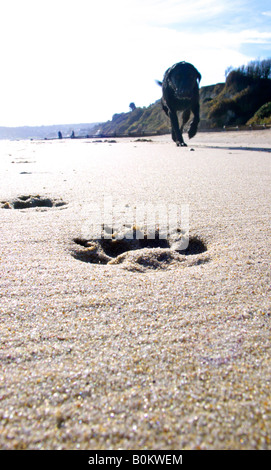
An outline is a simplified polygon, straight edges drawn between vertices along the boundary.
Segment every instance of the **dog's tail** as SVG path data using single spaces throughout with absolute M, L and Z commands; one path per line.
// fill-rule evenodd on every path
M 155 80 L 156 84 L 162 87 L 162 82 L 157 80 Z

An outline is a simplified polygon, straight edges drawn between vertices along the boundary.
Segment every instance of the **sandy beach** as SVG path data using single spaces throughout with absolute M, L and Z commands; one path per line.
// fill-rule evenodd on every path
M 198 133 L 185 148 L 176 147 L 169 135 L 138 140 L 134 138 L 105 140 L 0 141 L 0 216 L 1 226 L 0 277 L 1 358 L 0 387 L 0 449 L 15 449 L 271 449 L 270 350 L 271 317 L 270 238 L 271 130 Z M 114 227 L 137 207 L 151 205 L 189 209 L 189 244 L 186 251 L 175 251 L 169 243 L 124 250 L 120 242 L 100 247 L 86 235 L 91 229 L 93 211 L 104 204 L 105 199 L 112 202 Z

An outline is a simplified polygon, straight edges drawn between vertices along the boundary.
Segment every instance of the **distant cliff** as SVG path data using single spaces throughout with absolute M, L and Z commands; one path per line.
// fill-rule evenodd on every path
M 85 136 L 92 133 L 95 126 L 97 126 L 97 123 L 92 123 L 88 124 L 75 124 L 43 126 L 32 126 L 10 127 L 0 127 L 0 139 L 14 140 L 19 139 L 35 139 L 58 138 L 58 132 L 62 132 L 61 133 L 63 137 L 70 137 L 73 131 L 76 136 Z

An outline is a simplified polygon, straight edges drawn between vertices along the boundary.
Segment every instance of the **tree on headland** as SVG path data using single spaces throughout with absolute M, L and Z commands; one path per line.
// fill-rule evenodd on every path
M 243 75 L 250 78 L 257 79 L 271 79 L 271 58 L 266 58 L 268 59 L 252 61 L 247 64 L 248 65 L 243 65 L 237 68 L 229 67 L 226 69 L 225 74 L 226 78 L 229 76 L 232 71 L 234 71 Z
M 132 110 L 130 111 L 134 111 L 136 108 L 136 107 L 134 102 L 132 102 L 129 104 L 129 108 Z

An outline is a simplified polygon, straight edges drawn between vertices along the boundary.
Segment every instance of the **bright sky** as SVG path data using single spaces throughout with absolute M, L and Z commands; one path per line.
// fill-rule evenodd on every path
M 0 87 L 0 126 L 41 125 L 75 123 L 87 123 L 110 120 L 114 113 L 129 111 L 130 101 L 139 106 L 147 106 L 161 97 L 161 90 L 154 81 L 161 80 L 166 69 L 177 62 L 185 60 L 195 65 L 202 75 L 202 86 L 225 81 L 225 68 L 245 64 L 251 60 L 271 57 L 271 0 L 61 0 L 0 0 L 1 9 L 0 22 L 1 62 Z

